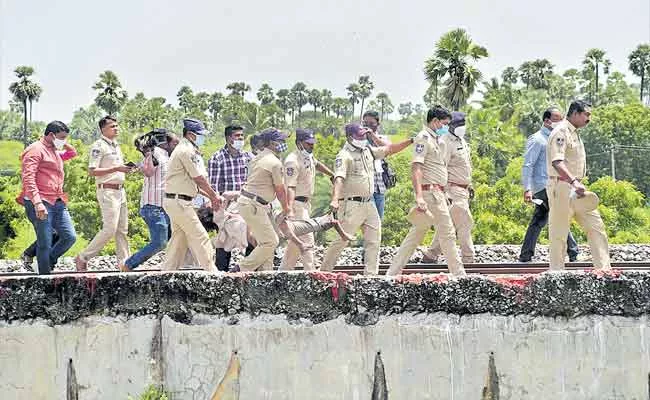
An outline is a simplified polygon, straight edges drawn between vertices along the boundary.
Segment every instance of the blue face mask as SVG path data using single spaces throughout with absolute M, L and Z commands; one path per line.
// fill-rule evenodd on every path
M 194 143 L 198 146 L 202 146 L 205 142 L 205 138 L 206 139 L 204 135 L 198 135 L 197 133 L 196 138 Z
M 546 127 L 547 126 L 542 126 L 542 130 L 541 128 L 542 133 L 546 135 L 546 136 L 550 136 L 550 135 L 552 131 L 552 130 Z
M 442 127 L 438 128 L 435 132 L 438 136 L 442 136 L 449 133 L 449 129 L 448 125 L 443 125 Z

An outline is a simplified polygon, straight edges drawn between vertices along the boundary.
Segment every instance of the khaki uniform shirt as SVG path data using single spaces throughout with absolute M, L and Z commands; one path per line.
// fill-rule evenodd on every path
M 265 149 L 252 159 L 248 166 L 248 175 L 247 180 L 242 189 L 254 194 L 269 202 L 273 201 L 276 197 L 274 185 L 283 185 L 282 163 L 274 153 L 266 147 Z
M 451 182 L 463 185 L 470 185 L 472 171 L 470 153 L 469 147 L 464 139 L 451 133 L 441 136 L 442 139 L 449 153 L 449 162 L 447 166 L 448 174 L 448 181 Z
M 418 163 L 422 164 L 422 171 L 423 173 L 422 184 L 437 184 L 443 186 L 447 185 L 448 175 L 447 165 L 449 164 L 450 156 L 447 143 L 442 137 L 437 136 L 429 127 L 424 127 L 424 129 L 418 134 L 414 140 L 413 155 L 412 163 Z
M 563 120 L 552 132 L 549 138 L 547 149 L 547 171 L 549 177 L 558 177 L 559 174 L 552 164 L 553 161 L 564 161 L 569 171 L 571 176 L 580 179 L 584 178 L 586 174 L 586 155 L 584 145 L 576 129 L 568 120 Z
M 375 176 L 375 159 L 382 159 L 386 157 L 387 150 L 386 147 L 367 147 L 360 150 L 347 142 L 336 156 L 334 176 L 343 178 L 343 198 L 360 196 L 361 197 L 369 197 L 373 195 L 375 186 L 374 180 Z
M 103 136 L 92 144 L 88 164 L 89 169 L 102 168 L 108 168 L 124 165 L 123 155 L 117 141 L 109 139 L 102 135 Z M 96 184 L 110 183 L 117 184 L 123 184 L 125 180 L 125 173 L 121 172 L 115 172 L 104 175 L 95 177 Z
M 287 156 L 284 162 L 284 179 L 286 187 L 294 187 L 296 196 L 312 197 L 314 190 L 315 173 L 316 173 L 314 156 L 305 156 L 300 150 L 296 149 Z
M 199 176 L 203 176 L 207 178 L 207 173 L 202 156 L 196 145 L 184 137 L 173 151 L 168 163 L 167 177 L 165 183 L 165 193 L 176 194 L 182 194 L 193 197 L 197 196 L 199 192 L 198 186 L 193 179 Z

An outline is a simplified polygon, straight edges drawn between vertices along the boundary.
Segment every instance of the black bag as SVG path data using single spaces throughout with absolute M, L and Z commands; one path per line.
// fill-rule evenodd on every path
M 395 186 L 397 182 L 397 176 L 394 171 L 387 162 L 387 161 L 383 159 L 381 160 L 382 166 L 382 177 L 385 187 L 389 189 Z

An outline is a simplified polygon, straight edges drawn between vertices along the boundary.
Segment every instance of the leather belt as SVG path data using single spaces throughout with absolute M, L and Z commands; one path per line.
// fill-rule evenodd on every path
M 193 201 L 194 198 L 191 196 L 182 194 L 166 193 L 165 192 L 165 197 L 170 199 L 174 199 L 177 198 L 183 200 L 189 201 Z
M 302 202 L 305 203 L 309 201 L 309 198 L 305 196 L 297 196 L 293 199 L 296 201 Z
M 120 190 L 125 186 L 122 184 L 115 184 L 107 183 L 97 184 L 97 188 L 104 189 L 111 189 L 116 190 Z
M 349 197 L 344 199 L 344 200 L 360 202 L 368 202 L 373 200 L 375 198 L 371 197 L 365 197 L 359 196 L 355 196 L 353 197 Z
M 444 186 L 437 184 L 423 184 L 422 183 L 421 188 L 423 191 L 431 191 L 436 190 L 445 192 L 444 191 Z
M 243 195 L 245 197 L 256 201 L 262 205 L 268 205 L 269 202 L 266 201 L 262 198 L 261 197 L 249 192 L 245 191 L 246 190 L 241 190 L 241 195 Z
M 470 186 L 467 184 L 461 184 L 449 181 L 448 184 L 448 185 L 453 186 L 462 187 L 460 188 L 466 189 Z

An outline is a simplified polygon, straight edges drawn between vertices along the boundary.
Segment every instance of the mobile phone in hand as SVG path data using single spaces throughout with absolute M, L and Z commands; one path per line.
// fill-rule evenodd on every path
M 135 168 L 138 166 L 133 162 L 127 162 L 129 163 L 123 164 L 126 166 L 131 168 Z

